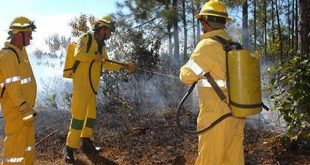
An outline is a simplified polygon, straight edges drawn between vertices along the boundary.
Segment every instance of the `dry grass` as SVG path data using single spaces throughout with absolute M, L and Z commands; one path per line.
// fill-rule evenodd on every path
M 103 147 L 103 151 L 98 155 L 86 155 L 78 150 L 76 155 L 77 161 L 76 165 L 89 165 L 93 164 L 104 165 L 151 165 L 158 164 L 185 165 L 190 165 L 194 164 L 197 152 L 197 137 L 193 135 L 184 134 L 177 128 L 172 114 L 168 110 L 162 114 L 155 110 L 143 111 L 138 112 L 130 108 L 126 108 L 121 104 L 117 104 L 104 107 L 98 108 L 98 119 L 95 130 L 95 140 L 99 146 Z M 298 154 L 287 150 L 280 142 L 278 135 L 269 131 L 249 129 L 246 129 L 245 152 L 246 165 L 254 165 L 258 164 L 275 165 L 279 164 L 284 165 L 299 164 L 303 165 L 310 164 L 310 159 L 309 155 Z M 49 117 L 56 117 L 52 112 L 39 113 L 44 117 L 37 122 L 37 141 L 41 140 L 50 133 L 51 135 L 46 139 L 36 146 L 37 155 L 37 165 L 63 165 L 62 151 L 65 144 L 66 135 L 69 123 L 69 114 L 66 112 L 61 115 L 61 120 L 49 119 Z M 53 135 L 52 133 L 57 130 Z

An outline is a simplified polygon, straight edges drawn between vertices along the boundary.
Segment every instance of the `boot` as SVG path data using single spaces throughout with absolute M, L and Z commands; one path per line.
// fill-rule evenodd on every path
M 66 163 L 69 164 L 74 164 L 75 161 L 74 156 L 74 152 L 72 148 L 71 150 L 71 148 L 66 146 L 64 149 L 64 158 Z
M 94 145 L 94 142 L 89 138 L 82 138 L 82 150 L 84 153 L 91 154 L 98 154 L 101 150 L 101 148 Z

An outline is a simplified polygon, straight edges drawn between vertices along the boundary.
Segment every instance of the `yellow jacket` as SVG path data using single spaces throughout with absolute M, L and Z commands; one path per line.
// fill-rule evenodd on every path
M 198 90 L 199 96 L 200 110 L 200 114 L 197 121 L 205 119 L 205 113 L 201 112 L 212 112 L 215 118 L 220 116 L 230 111 L 228 107 L 222 103 L 211 86 L 203 76 L 205 73 L 210 72 L 213 77 L 217 83 L 221 88 L 227 97 L 226 80 L 226 63 L 225 52 L 223 48 L 222 44 L 210 38 L 210 37 L 219 36 L 227 40 L 229 39 L 228 34 L 222 29 L 216 30 L 206 33 L 201 36 L 201 40 L 198 44 L 190 57 L 189 61 L 185 65 L 181 67 L 180 72 L 180 79 L 183 83 L 187 84 L 191 84 L 197 81 Z M 220 107 L 217 105 L 222 104 Z
M 218 85 L 227 97 L 226 78 L 226 53 L 223 48 L 222 44 L 210 38 L 210 37 L 219 36 L 229 41 L 229 35 L 222 29 L 220 30 L 216 30 L 206 33 L 201 36 L 201 40 L 196 47 L 189 60 L 180 70 L 180 78 L 183 83 L 187 84 L 191 84 L 197 81 L 199 100 L 200 113 L 197 119 L 197 130 L 200 130 L 208 126 L 218 118 L 225 114 L 230 113 L 230 109 L 218 96 L 207 80 L 202 76 L 206 73 L 210 72 Z M 243 145 L 243 141 L 244 135 L 243 131 L 244 127 L 244 119 L 241 119 L 232 117 L 228 117 L 207 131 L 198 135 L 198 154 L 195 165 L 203 165 L 208 164 L 212 165 L 235 164 L 242 165 L 244 164 Z
M 86 34 L 81 37 L 78 44 L 77 48 L 75 52 L 75 59 L 80 62 L 80 63 L 75 72 L 75 76 L 74 77 L 73 82 L 77 88 L 88 88 L 90 87 L 89 80 L 89 72 L 91 75 L 91 81 L 95 90 L 97 91 L 99 83 L 100 75 L 102 70 L 113 71 L 117 71 L 121 69 L 121 66 L 119 65 L 108 62 L 103 62 L 94 61 L 95 56 L 100 56 L 101 59 L 109 59 L 106 51 L 106 47 L 103 47 L 102 52 L 98 52 L 98 45 L 94 35 L 92 32 L 87 32 L 91 34 L 92 38 L 92 42 L 88 52 L 87 51 L 87 43 L 89 39 L 88 35 Z
M 4 85 L 5 89 L 3 95 L 1 99 L 1 105 L 3 109 L 10 109 L 15 107 L 21 110 L 28 106 L 31 108 L 35 105 L 36 95 L 37 88 L 36 83 L 27 53 L 25 49 L 21 50 L 8 42 L 6 42 L 4 47 L 9 47 L 14 49 L 17 53 L 18 59 L 16 55 L 12 50 L 8 49 L 2 49 L 0 53 L 0 81 L 2 88 Z

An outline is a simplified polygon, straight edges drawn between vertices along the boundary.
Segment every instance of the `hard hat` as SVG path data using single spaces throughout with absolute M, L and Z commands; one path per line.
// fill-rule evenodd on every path
M 108 28 L 113 32 L 115 31 L 115 21 L 114 23 L 112 17 L 108 16 L 103 16 L 103 17 L 95 21 L 95 28 L 107 27 Z
M 227 23 L 228 22 L 231 21 L 231 18 L 228 17 L 228 14 L 226 8 L 222 2 L 218 0 L 210 0 L 204 5 L 203 6 L 200 11 L 195 17 L 197 19 L 201 18 L 203 15 L 208 21 L 208 16 L 215 16 L 212 18 L 220 17 L 225 18 Z
M 34 31 L 36 29 L 36 25 L 35 27 L 34 22 L 25 17 L 22 16 L 18 17 L 14 18 L 14 19 L 10 25 L 9 30 L 10 32 L 11 30 L 12 34 L 15 34 L 21 31 Z

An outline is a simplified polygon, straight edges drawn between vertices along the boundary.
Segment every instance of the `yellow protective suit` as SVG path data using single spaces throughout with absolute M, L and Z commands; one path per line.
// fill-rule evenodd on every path
M 203 76 L 203 75 L 209 71 L 219 86 L 227 96 L 226 81 L 226 59 L 222 44 L 210 38 L 217 35 L 222 37 L 228 40 L 229 38 L 228 34 L 222 29 L 209 32 L 201 36 L 201 40 L 198 44 L 191 56 L 189 61 L 180 69 L 180 80 L 186 84 L 191 84 L 197 81 L 198 88 L 200 112 L 197 121 L 197 129 L 199 130 L 207 126 L 216 119 L 225 114 L 230 112 L 230 110 L 226 104 L 221 101 L 211 86 Z M 197 165 L 220 165 L 224 164 L 229 165 L 240 165 L 244 164 L 243 148 L 244 128 L 245 120 L 240 118 L 229 117 L 218 124 L 209 130 L 199 135 L 198 150 L 198 156 L 195 163 Z
M 117 71 L 121 69 L 121 66 L 113 63 L 105 62 L 94 61 L 95 56 L 100 56 L 100 60 L 108 59 L 108 57 L 105 46 L 100 54 L 98 50 L 98 45 L 94 35 L 92 32 L 90 32 L 92 37 L 92 43 L 87 54 L 87 43 L 89 39 L 87 34 L 80 38 L 77 48 L 75 52 L 75 59 L 80 62 L 80 63 L 75 72 L 73 80 L 72 111 L 71 112 L 72 118 L 66 143 L 66 146 L 72 149 L 76 149 L 79 144 L 80 138 L 89 138 L 93 140 L 93 129 L 95 124 L 96 114 L 96 95 L 92 89 L 89 79 L 89 75 L 90 76 L 94 90 L 97 91 L 99 85 L 100 75 L 102 70 Z M 91 75 L 88 74 L 91 73 Z
M 31 108 L 35 105 L 36 93 L 37 88 L 36 83 L 28 57 L 25 49 L 21 50 L 8 42 L 6 42 L 4 47 L 9 47 L 14 49 L 18 55 L 18 59 L 15 53 L 11 50 L 7 49 L 1 50 L 0 55 L 0 77 L 1 87 L 3 84 L 5 88 L 1 101 L 2 112 L 4 117 L 5 123 L 5 135 L 4 144 L 3 165 L 30 165 L 34 164 L 35 158 L 35 148 L 34 123 L 26 123 L 22 120 L 21 111 Z M 18 61 L 19 58 L 20 64 Z

